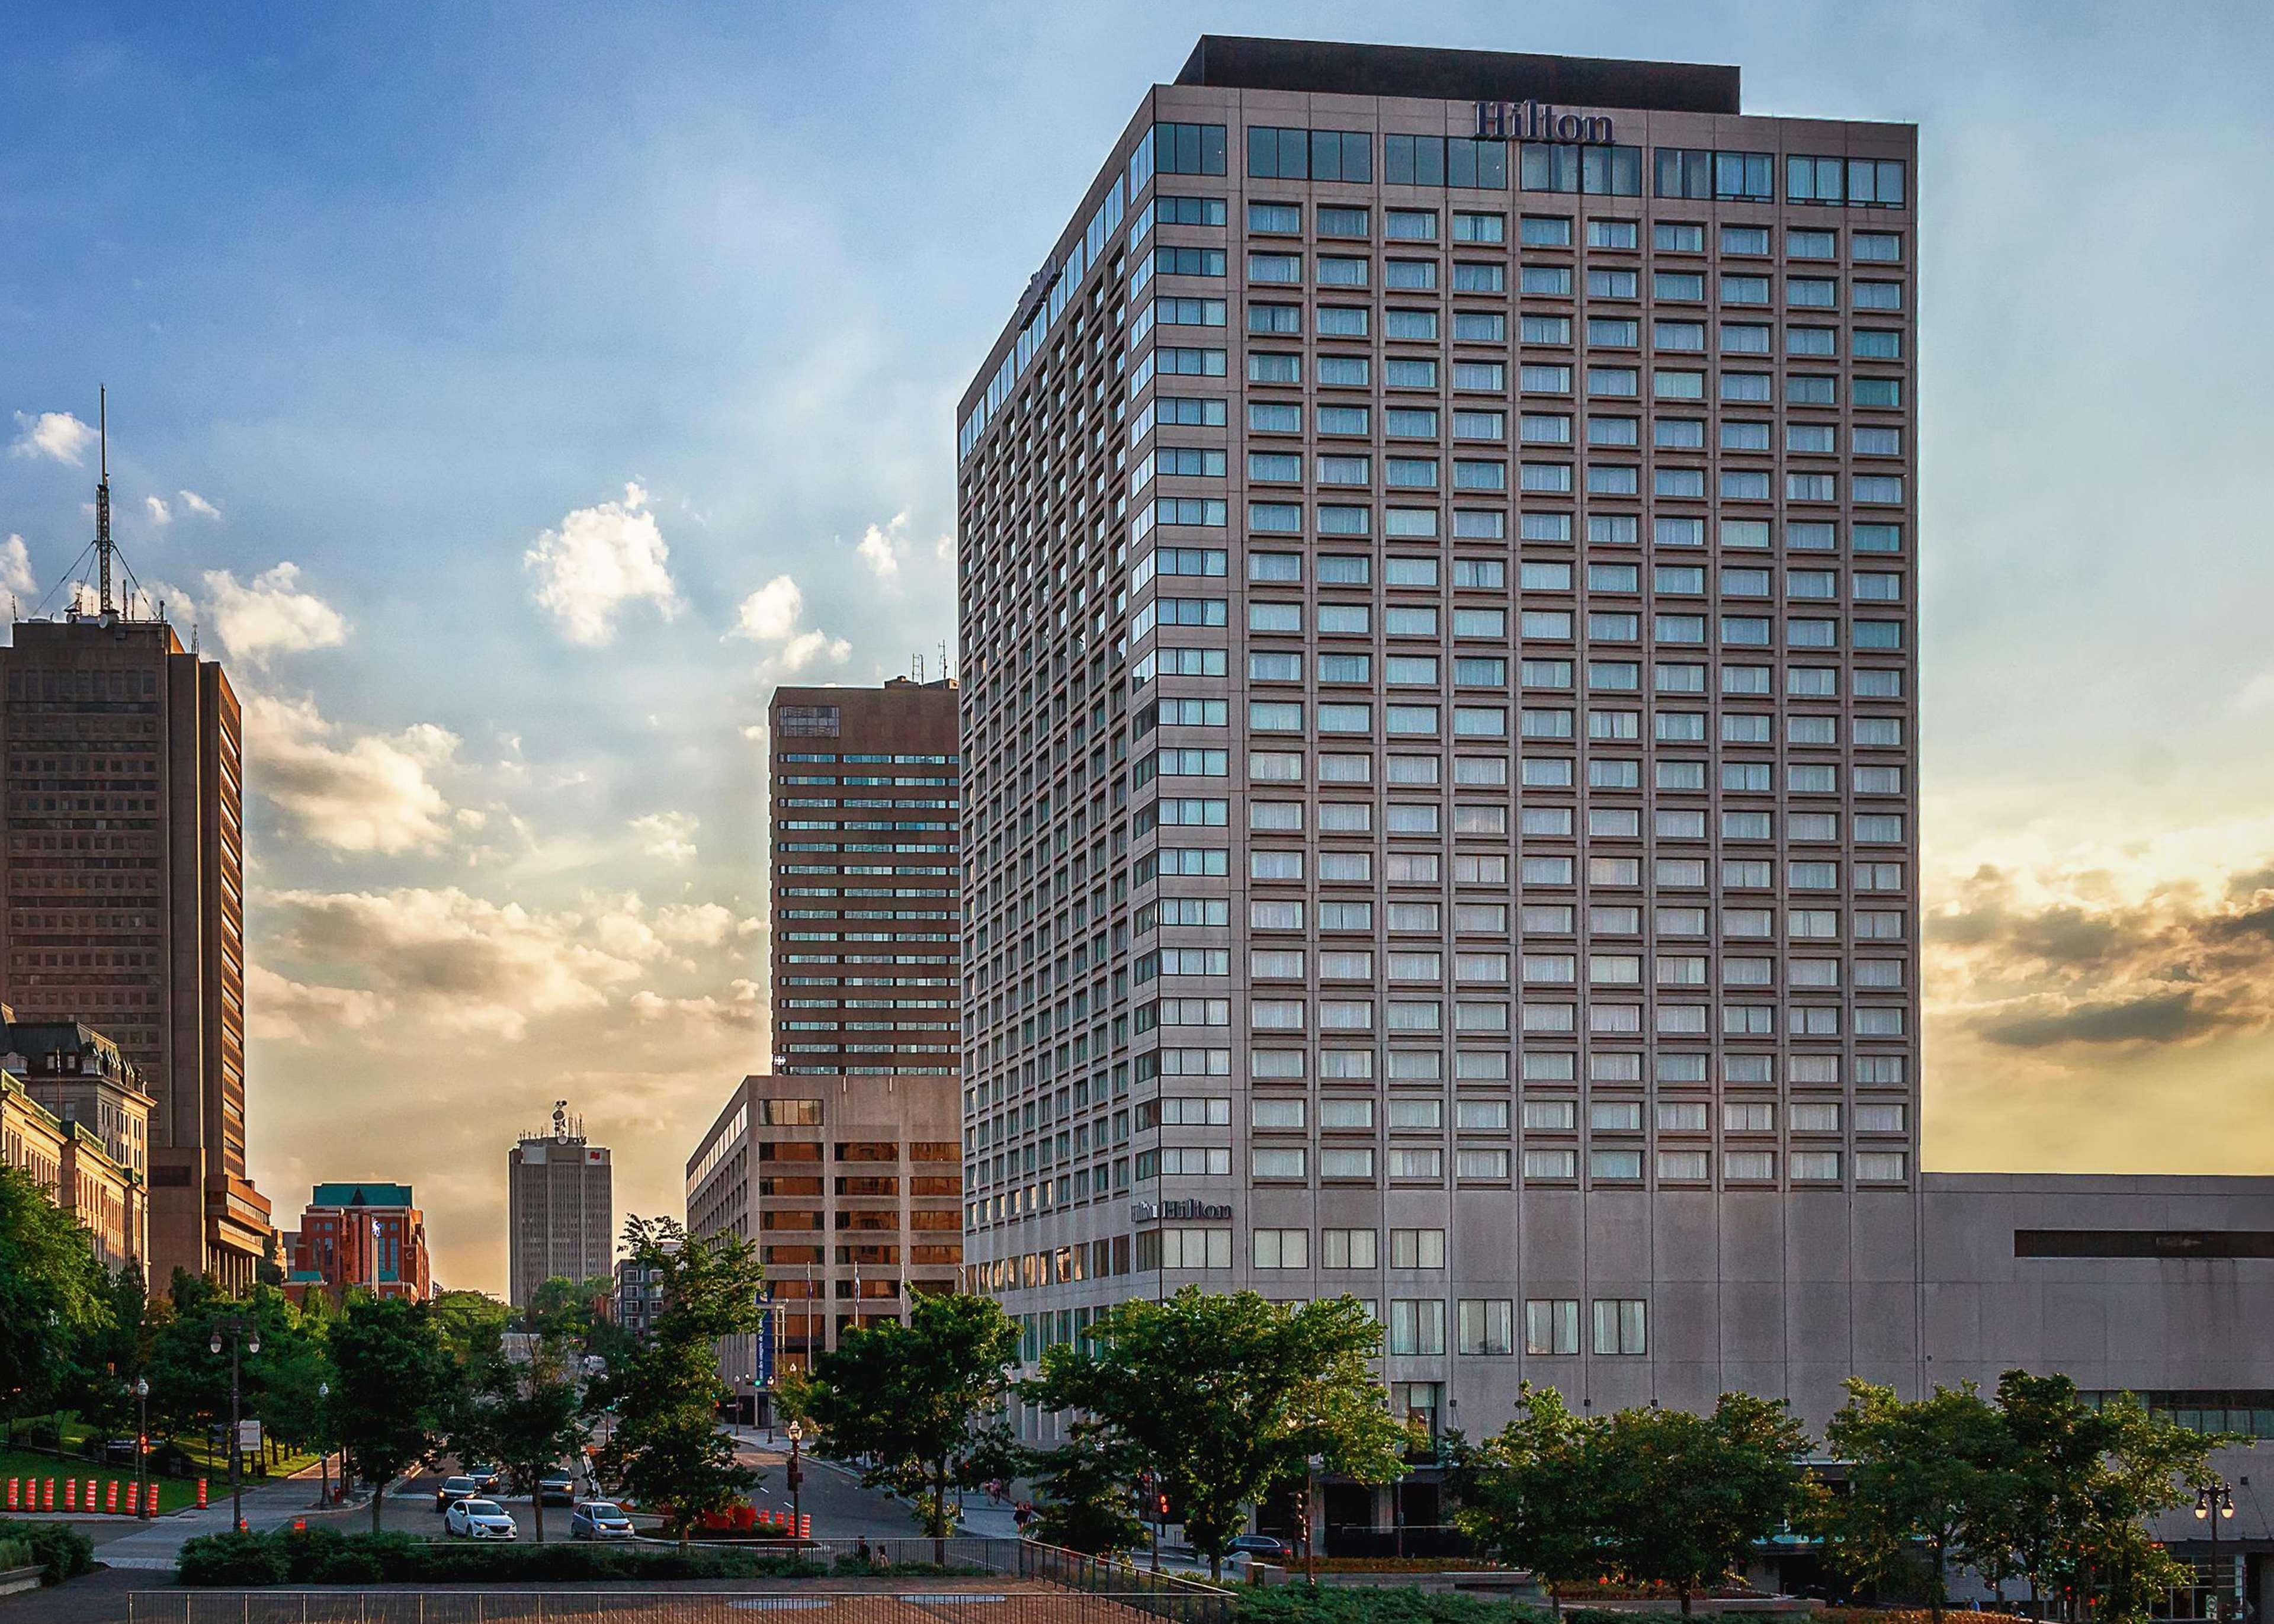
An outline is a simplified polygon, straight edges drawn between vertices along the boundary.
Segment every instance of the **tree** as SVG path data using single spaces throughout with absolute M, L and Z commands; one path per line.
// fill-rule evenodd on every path
M 739 1236 L 691 1237 L 674 1220 L 627 1221 L 622 1241 L 634 1263 L 659 1270 L 664 1304 L 650 1336 L 594 1387 L 595 1401 L 614 1405 L 617 1422 L 599 1457 L 601 1471 L 621 1493 L 645 1508 L 659 1511 L 683 1547 L 697 1518 L 732 1507 L 757 1482 L 758 1474 L 736 1463 L 732 1441 L 719 1429 L 716 1413 L 727 1390 L 718 1374 L 716 1343 L 723 1337 L 755 1335 L 763 1322 L 757 1299 L 764 1275 L 752 1244 Z
M 1487 1553 L 1511 1566 L 1532 1569 L 1546 1587 L 1558 1616 L 1562 1609 L 1560 1586 L 1598 1574 L 1602 1566 L 1591 1473 L 1600 1461 L 1591 1444 L 1602 1422 L 1574 1416 L 1555 1387 L 1534 1387 L 1528 1382 L 1521 1385 L 1514 1417 L 1500 1433 L 1476 1446 L 1453 1445 L 1451 1477 L 1460 1485 L 1455 1523 Z
M 0 1167 L 0 1402 L 9 1420 L 50 1407 L 70 1387 L 81 1342 L 99 1332 L 106 1320 L 106 1282 L 102 1266 L 94 1258 L 87 1232 L 49 1200 L 31 1177 L 12 1167 Z
M 799 1400 L 837 1455 L 865 1458 L 863 1485 L 888 1489 L 907 1500 L 922 1531 L 940 1542 L 955 1530 L 952 1492 L 976 1485 L 995 1475 L 1011 1475 L 1014 1451 L 1001 1412 L 1019 1355 L 1020 1330 L 990 1297 L 938 1296 L 915 1298 L 907 1324 L 897 1320 L 847 1330 L 835 1350 L 819 1356 Z
M 1786 1413 L 1782 1402 L 1731 1392 L 1723 1395 L 1711 1416 L 1654 1408 L 1620 1410 L 1587 1435 L 1587 1477 L 1594 1494 L 1600 1551 L 1607 1565 L 1639 1583 L 1660 1583 L 1676 1590 L 1686 1616 L 1696 1590 L 1719 1582 L 1742 1563 L 1753 1545 L 1782 1526 L 1801 1503 L 1803 1478 L 1800 1461 L 1810 1442 L 1803 1429 Z
M 537 1342 L 526 1363 L 508 1358 L 501 1344 L 476 1361 L 471 1372 L 471 1389 L 458 1407 L 450 1430 L 453 1449 L 463 1461 L 493 1456 L 516 1481 L 531 1485 L 538 1542 L 544 1541 L 544 1500 L 538 1479 L 582 1447 L 584 1436 L 583 1389 L 577 1378 L 574 1344 L 546 1339 Z
M 1938 1387 L 1927 1397 L 1905 1402 L 1892 1388 L 1850 1378 L 1848 1402 L 1831 1420 L 1824 1440 L 1831 1453 L 1848 1463 L 1848 1492 L 1819 1498 L 1813 1519 L 1835 1564 L 1866 1583 L 1884 1583 L 1908 1571 L 1916 1553 L 1924 1553 L 1930 1568 L 1930 1613 L 1939 1621 L 1947 1602 L 1947 1575 L 1953 1560 L 1981 1568 L 1996 1539 L 1990 1532 L 1998 1502 L 2013 1486 L 2005 1473 L 2007 1439 L 1999 1415 L 1970 1382 L 1955 1388 Z
M 1035 1477 L 1040 1494 L 1031 1530 L 1039 1540 L 1091 1555 L 1110 1556 L 1133 1548 L 1146 1538 L 1146 1525 L 1138 1515 L 1134 1485 L 1141 1469 L 1131 1446 L 1090 1421 L 1078 1420 L 1069 1428 L 1067 1441 L 1037 1457 Z
M 109 1432 L 128 1432 L 137 1425 L 137 1404 L 131 1390 L 134 1380 L 147 1372 L 157 1327 L 139 1265 L 131 1261 L 99 1283 L 100 1308 L 96 1322 L 84 1332 L 78 1346 L 70 1403 L 82 1416 Z
M 1411 1433 L 1389 1414 L 1370 1363 L 1379 1350 L 1381 1329 L 1358 1299 L 1347 1297 L 1295 1306 L 1275 1305 L 1251 1290 L 1224 1296 L 1186 1287 L 1164 1303 L 1130 1299 L 1106 1311 L 1083 1341 L 1052 1346 L 1022 1396 L 1049 1410 L 1087 1412 L 1108 1438 L 1123 1444 L 1180 1509 L 1187 1538 L 1219 1576 L 1225 1547 L 1245 1522 L 1247 1508 L 1277 1484 L 1305 1477 L 1307 1457 L 1322 1456 L 1325 1470 L 1367 1482 L 1386 1482 L 1402 1475 Z
M 329 1409 L 337 1437 L 373 1488 L 373 1530 L 380 1531 L 387 1486 L 408 1468 L 432 1457 L 452 1393 L 455 1372 L 428 1304 L 398 1297 L 379 1297 L 350 1291 L 340 1320 L 330 1329 L 329 1344 L 336 1375 Z

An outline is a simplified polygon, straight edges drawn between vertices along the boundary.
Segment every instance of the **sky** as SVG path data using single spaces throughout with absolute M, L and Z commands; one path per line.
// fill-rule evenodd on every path
M 2273 11 L 2248 6 L 1447 3 L 1135 4 L 70 6 L 25 10 L 0 44 L 0 586 L 28 611 L 67 578 L 91 531 L 96 385 L 109 386 L 117 531 L 138 582 L 226 665 L 247 710 L 252 1162 L 287 1228 L 317 1180 L 388 1177 L 416 1184 L 443 1283 L 503 1290 L 506 1151 L 564 1097 L 614 1154 L 619 1211 L 677 1214 L 683 1160 L 735 1080 L 764 1060 L 764 706 L 776 682 L 879 681 L 953 638 L 954 403 L 1148 84 L 1171 79 L 1202 31 L 1737 64 L 1748 112 L 1908 120 L 1921 125 L 1922 821 L 1928 906 L 1925 1161 L 1929 1168 L 2274 1172 L 2274 560 L 2263 472 L 2274 426 L 2274 329 L 2255 294 L 2274 256 Z

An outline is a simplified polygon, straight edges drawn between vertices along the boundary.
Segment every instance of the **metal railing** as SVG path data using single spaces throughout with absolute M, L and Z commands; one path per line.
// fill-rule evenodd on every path
M 422 1587 L 395 1590 L 134 1590 L 127 1596 L 126 1624 L 746 1624 L 778 1613 L 816 1624 L 1145 1624 L 1160 1618 L 1187 1624 L 1230 1624 L 1230 1595 L 1217 1590 L 1186 1597 L 1159 1588 L 1118 1595 L 1014 1580 L 1005 1576 L 989 1581 L 870 1580 L 857 1590 L 835 1579 L 737 1590 L 679 1590 L 651 1583 L 610 1590 L 516 1590 Z

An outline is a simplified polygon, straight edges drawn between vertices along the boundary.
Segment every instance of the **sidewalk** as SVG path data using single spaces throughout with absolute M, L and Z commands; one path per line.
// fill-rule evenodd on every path
M 172 1571 L 185 1541 L 200 1535 L 225 1532 L 232 1526 L 232 1503 L 225 1491 L 203 1509 L 176 1513 L 157 1519 L 99 1547 L 98 1560 L 112 1568 Z M 320 1485 L 313 1471 L 305 1477 L 276 1481 L 245 1492 L 243 1499 L 245 1521 L 257 1531 L 288 1526 L 295 1517 L 320 1515 L 309 1497 Z

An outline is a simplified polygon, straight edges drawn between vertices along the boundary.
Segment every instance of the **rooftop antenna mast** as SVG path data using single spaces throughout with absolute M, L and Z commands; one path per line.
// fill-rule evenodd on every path
M 111 530 L 111 498 L 107 460 L 107 387 L 99 386 L 99 421 L 100 472 L 97 496 L 97 535 L 94 541 L 99 564 L 99 613 L 107 620 L 113 613 L 112 568 L 115 545 Z

